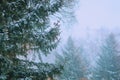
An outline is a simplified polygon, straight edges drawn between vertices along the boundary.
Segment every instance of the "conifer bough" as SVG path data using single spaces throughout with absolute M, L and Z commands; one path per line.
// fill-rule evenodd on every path
M 60 66 L 59 68 L 52 64 L 40 63 L 42 62 L 38 63 L 31 62 L 26 60 L 24 61 L 18 58 L 18 56 L 27 56 L 28 52 L 28 51 L 33 50 L 37 53 L 41 52 L 44 54 L 48 54 L 51 50 L 55 49 L 57 45 L 59 40 L 58 35 L 59 37 L 59 26 L 54 26 L 54 27 L 50 25 L 50 20 L 49 16 L 54 14 L 54 13 L 58 12 L 60 8 L 64 5 L 65 1 L 59 0 L 0 0 L 0 45 L 0 80 L 17 80 L 21 78 L 28 78 L 34 80 L 45 80 L 47 76 L 51 76 L 51 77 L 55 74 L 60 72 Z M 33 67 L 36 67 L 37 69 L 36 71 Z M 46 68 L 47 70 L 47 71 L 45 70 Z

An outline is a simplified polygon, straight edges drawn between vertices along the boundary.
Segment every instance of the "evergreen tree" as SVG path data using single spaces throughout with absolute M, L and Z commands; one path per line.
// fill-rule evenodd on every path
M 42 63 L 43 62 L 36 63 L 25 60 L 22 60 L 18 57 L 21 56 L 26 56 L 28 55 L 30 50 L 32 50 L 38 53 L 40 52 L 44 54 L 45 55 L 51 51 L 51 50 L 55 49 L 58 43 L 59 39 L 58 37 L 59 33 L 59 25 L 57 25 L 57 24 L 53 27 L 50 26 L 50 20 L 49 16 L 54 14 L 54 13 L 58 12 L 61 7 L 66 3 L 64 0 L 30 0 L 0 0 L 0 20 L 1 18 L 0 27 L 0 80 L 16 80 L 22 78 L 29 78 L 35 80 L 45 80 L 47 76 L 51 76 L 51 77 L 55 74 L 59 72 L 59 68 L 52 64 Z
M 62 73 L 58 78 L 61 80 L 79 80 L 86 77 L 85 75 L 86 73 L 86 67 L 82 58 L 81 52 L 79 48 L 75 46 L 75 45 L 72 39 L 70 38 L 69 37 L 66 45 L 66 47 L 62 50 L 62 54 L 58 54 L 56 57 L 56 62 L 59 64 L 63 64 L 63 71 L 60 73 Z
M 95 80 L 119 80 L 120 78 L 120 71 L 119 58 L 117 41 L 116 42 L 115 37 L 112 33 L 111 35 L 108 35 L 110 36 L 106 39 L 105 44 L 104 43 L 101 49 L 101 54 L 99 55 L 99 59 L 98 59 L 96 68 L 94 69 L 93 78 Z

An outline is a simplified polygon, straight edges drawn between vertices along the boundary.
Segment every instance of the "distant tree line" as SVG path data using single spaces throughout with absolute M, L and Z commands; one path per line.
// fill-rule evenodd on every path
M 73 38 L 69 38 L 66 45 L 65 46 L 60 53 L 59 51 L 58 54 L 56 57 L 56 62 L 59 64 L 64 64 L 64 67 L 61 75 L 59 77 L 58 75 L 58 80 L 120 80 L 120 52 L 119 48 L 120 46 L 117 40 L 116 41 L 116 36 L 114 34 L 110 34 L 105 40 L 105 41 L 102 42 L 102 47 L 101 45 L 100 50 L 96 57 L 98 57 L 95 65 L 94 66 L 90 66 L 90 62 L 88 65 L 88 60 L 86 63 L 86 60 L 88 56 L 84 56 L 81 54 L 85 54 L 83 49 L 83 51 L 82 52 L 80 48 L 75 45 L 73 40 L 71 39 Z

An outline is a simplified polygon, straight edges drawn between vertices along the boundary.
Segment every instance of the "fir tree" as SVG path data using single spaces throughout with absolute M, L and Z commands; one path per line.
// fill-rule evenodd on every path
M 45 80 L 47 76 L 53 77 L 52 76 L 55 74 L 59 72 L 59 68 L 52 64 L 42 63 L 43 62 L 36 63 L 25 60 L 22 60 L 18 57 L 21 56 L 26 56 L 30 53 L 27 53 L 31 50 L 35 51 L 37 53 L 41 52 L 42 53 L 45 55 L 49 53 L 51 50 L 55 49 L 57 45 L 59 40 L 58 35 L 59 37 L 59 25 L 56 25 L 53 27 L 50 26 L 50 20 L 49 16 L 59 11 L 59 10 L 66 2 L 62 0 L 17 0 L 1 0 L 0 3 L 0 20 L 1 18 L 0 27 L 0 79 L 3 80 L 16 80 L 22 78 L 29 78 L 35 80 Z
M 62 51 L 62 54 L 58 54 L 56 57 L 56 62 L 59 64 L 63 64 L 63 71 L 60 73 L 62 73 L 58 78 L 61 80 L 79 80 L 86 77 L 86 73 L 87 67 L 86 69 L 85 62 L 83 60 L 82 51 L 79 51 L 81 50 L 77 47 L 75 45 L 72 39 L 73 38 L 68 38 L 68 39 L 67 43 L 65 47 Z
M 96 80 L 119 80 L 120 78 L 120 67 L 119 62 L 119 58 L 118 54 L 119 56 L 117 41 L 115 40 L 115 36 L 113 34 L 109 35 L 109 36 L 106 40 L 101 49 L 101 54 L 99 55 L 99 59 L 98 59 L 96 68 L 94 70 L 93 79 Z

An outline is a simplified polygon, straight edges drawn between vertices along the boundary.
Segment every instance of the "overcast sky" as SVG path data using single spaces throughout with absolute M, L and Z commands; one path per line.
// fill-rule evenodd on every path
M 80 0 L 80 5 L 78 10 L 76 11 L 77 19 L 78 20 L 81 27 L 84 27 L 89 26 L 94 28 L 98 28 L 102 26 L 107 26 L 105 27 L 110 26 L 107 28 L 120 26 L 120 0 Z
M 63 28 L 62 32 L 62 36 L 64 39 L 68 39 L 65 37 L 69 35 L 71 36 L 71 34 L 73 38 L 77 40 L 76 42 L 78 42 L 80 44 L 86 45 L 84 46 L 88 48 L 86 49 L 92 50 L 87 54 L 86 55 L 90 56 L 88 55 L 93 56 L 90 58 L 94 59 L 92 58 L 96 55 L 92 52 L 95 52 L 100 45 L 101 41 L 102 40 L 106 38 L 104 37 L 112 32 L 117 34 L 118 36 L 120 33 L 120 0 L 79 0 L 80 2 L 80 3 L 75 12 L 75 14 L 77 21 L 73 26 L 69 28 L 70 27 L 66 27 L 66 29 Z
M 102 31 L 101 34 L 105 33 L 107 33 L 103 31 L 109 31 L 116 30 L 120 29 L 120 0 L 80 0 L 80 2 L 79 6 L 76 10 L 75 12 L 77 21 L 79 22 L 75 24 L 74 27 L 71 27 L 71 31 L 70 31 L 74 37 L 80 38 L 78 37 L 82 38 L 86 37 L 86 34 L 87 36 L 90 30 L 94 35 L 94 33 Z M 74 30 L 74 34 L 73 32 Z
M 95 52 L 100 45 L 99 45 L 100 43 L 99 42 L 103 39 L 105 35 L 110 33 L 113 32 L 117 32 L 115 33 L 120 34 L 119 31 L 120 33 L 120 0 L 79 0 L 80 2 L 79 6 L 77 6 L 75 13 L 76 20 L 77 22 L 70 27 L 65 27 L 63 23 L 63 25 L 61 31 L 61 42 L 65 42 L 65 41 L 69 35 L 73 37 L 73 39 L 77 40 L 76 42 L 80 44 L 82 44 L 84 45 L 86 49 L 89 49 L 89 52 L 89 53 L 85 55 L 89 56 L 93 56 L 89 58 L 91 58 L 92 61 L 95 58 L 92 58 L 96 55 L 92 52 Z M 48 60 L 52 60 L 52 61 L 54 60 L 50 59 Z M 88 50 L 85 51 L 87 51 L 88 53 Z
M 113 33 L 116 32 L 118 34 L 120 34 L 119 32 L 120 30 L 120 0 L 77 0 L 81 2 L 79 2 L 79 7 L 78 5 L 75 11 L 75 15 L 76 19 L 77 22 L 70 27 L 66 27 L 63 25 L 62 31 L 61 35 L 63 39 L 67 39 L 66 35 L 67 36 L 69 35 L 73 37 L 75 38 L 73 39 L 80 40 L 81 38 L 81 41 L 88 40 L 90 42 L 89 38 L 90 39 L 94 40 L 94 38 L 96 39 L 100 39 L 107 34 L 111 33 L 112 31 Z

